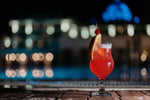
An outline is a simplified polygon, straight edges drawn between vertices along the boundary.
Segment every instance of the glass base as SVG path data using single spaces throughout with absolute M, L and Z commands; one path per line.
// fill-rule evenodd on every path
M 104 91 L 106 92 L 96 92 L 92 93 L 92 96 L 111 96 L 112 94 L 108 92 Z

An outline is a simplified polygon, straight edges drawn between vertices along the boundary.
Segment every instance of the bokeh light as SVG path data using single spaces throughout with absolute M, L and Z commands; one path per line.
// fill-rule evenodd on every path
M 24 78 L 25 76 L 26 78 L 27 73 L 25 69 L 20 69 L 19 71 L 19 75 Z
M 81 38 L 86 39 L 90 38 L 89 37 L 89 32 L 87 27 L 82 27 L 81 30 Z
M 25 33 L 28 35 L 30 35 L 32 32 L 33 31 L 32 20 L 26 20 L 25 25 Z
M 25 53 L 21 53 L 19 57 L 20 61 L 24 62 L 25 61 L 27 60 L 27 57 Z
M 34 53 L 32 56 L 33 61 L 38 61 L 39 59 L 39 54 L 38 53 Z
M 60 27 L 62 32 L 68 32 L 70 28 L 70 19 L 63 19 L 61 23 L 61 26 Z
M 95 36 L 95 33 L 96 25 L 90 25 L 89 28 L 90 36 L 93 37 Z
M 111 37 L 115 37 L 116 35 L 116 29 L 115 25 L 108 25 L 108 35 Z
M 76 24 L 71 24 L 71 27 L 68 33 L 69 37 L 75 39 L 73 38 L 77 38 L 78 34 L 78 29 Z
M 45 72 L 46 76 L 50 78 L 53 77 L 54 74 L 52 69 L 48 68 L 50 69 L 46 69 Z
M 146 76 L 147 74 L 147 69 L 146 68 L 142 68 L 141 70 L 141 74 L 142 76 Z
M 54 34 L 55 30 L 55 27 L 53 26 L 48 26 L 46 30 L 46 32 L 49 36 L 50 35 Z
M 142 62 L 145 62 L 147 58 L 148 54 L 149 53 L 145 50 L 144 49 L 143 53 L 142 53 L 140 58 Z
M 48 61 L 52 61 L 54 57 L 55 56 L 51 53 L 47 53 L 45 56 L 46 60 Z
M 4 46 L 7 48 L 11 46 L 11 41 L 10 37 L 6 37 L 4 40 Z
M 127 33 L 130 37 L 134 36 L 134 26 L 130 24 L 128 25 L 127 26 Z
M 11 29 L 12 33 L 16 34 L 19 30 L 19 21 L 17 20 L 12 20 L 9 22 L 9 26 L 11 26 Z

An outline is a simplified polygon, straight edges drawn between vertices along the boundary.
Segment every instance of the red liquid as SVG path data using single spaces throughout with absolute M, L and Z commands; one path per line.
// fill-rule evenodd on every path
M 90 60 L 90 68 L 93 73 L 100 79 L 106 80 L 105 79 L 112 71 L 114 67 L 114 63 L 111 53 L 111 49 L 105 48 L 98 48 L 98 50 L 94 51 L 93 58 L 93 60 Z

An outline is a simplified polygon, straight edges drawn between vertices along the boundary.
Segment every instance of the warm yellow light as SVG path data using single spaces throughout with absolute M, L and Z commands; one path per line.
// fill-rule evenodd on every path
M 19 57 L 21 59 L 19 60 L 23 62 L 27 60 L 27 57 L 25 53 L 21 53 Z
M 32 56 L 33 61 L 38 61 L 39 59 L 39 54 L 38 53 L 34 53 Z
M 44 59 L 44 54 L 43 53 L 39 53 L 39 61 L 45 60 Z
M 11 77 L 11 70 L 10 69 L 6 69 L 5 74 L 7 77 Z
M 37 78 L 39 75 L 39 73 L 37 69 L 33 69 L 32 74 L 33 77 Z
M 42 78 L 44 76 L 44 72 L 43 71 L 38 69 L 34 69 L 32 72 L 33 77 L 38 78 Z
M 54 57 L 52 53 L 47 53 L 45 56 L 46 60 L 48 61 L 52 61 Z
M 46 69 L 45 73 L 47 77 L 51 78 L 51 76 L 52 78 L 54 74 L 52 69 Z
M 16 56 L 13 52 L 12 54 L 6 54 L 5 56 L 5 60 L 8 61 L 15 61 L 16 60 Z
M 11 72 L 11 77 L 13 77 L 13 79 L 16 75 L 16 71 L 12 69 Z
M 142 68 L 141 70 L 141 74 L 142 76 L 146 76 L 147 75 L 147 71 L 146 68 Z
M 124 27 L 122 26 L 117 26 L 117 29 L 118 33 L 123 34 L 124 30 Z
M 145 62 L 147 58 L 148 54 L 149 53 L 145 50 L 144 49 L 143 53 L 142 53 L 140 58 L 142 62 Z
M 11 61 L 15 61 L 16 60 L 16 56 L 13 52 L 10 56 L 11 56 Z
M 25 76 L 26 78 L 27 73 L 25 69 L 20 69 L 19 71 L 19 75 L 24 78 Z

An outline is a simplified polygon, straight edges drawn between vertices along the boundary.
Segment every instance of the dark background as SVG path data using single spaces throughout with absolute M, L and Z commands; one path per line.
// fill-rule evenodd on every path
M 89 19 L 92 17 L 96 18 L 99 24 L 102 20 L 102 13 L 110 3 L 113 3 L 113 0 L 102 0 L 96 1 L 90 0 L 84 1 L 68 0 L 70 1 L 58 0 L 18 0 L 20 1 L 12 0 L 7 0 L 0 3 L 0 21 L 3 28 L 1 28 L 1 34 L 5 34 L 6 31 L 9 31 L 8 22 L 10 19 L 27 18 L 54 18 L 59 17 L 63 18 L 68 17 L 66 18 L 71 17 L 75 19 L 81 23 L 85 24 L 89 24 Z M 120 0 L 125 3 L 129 6 L 129 7 L 132 13 L 133 13 L 133 17 L 137 15 L 140 19 L 140 23 L 150 23 L 150 14 L 149 12 L 150 8 L 150 4 L 148 0 Z

